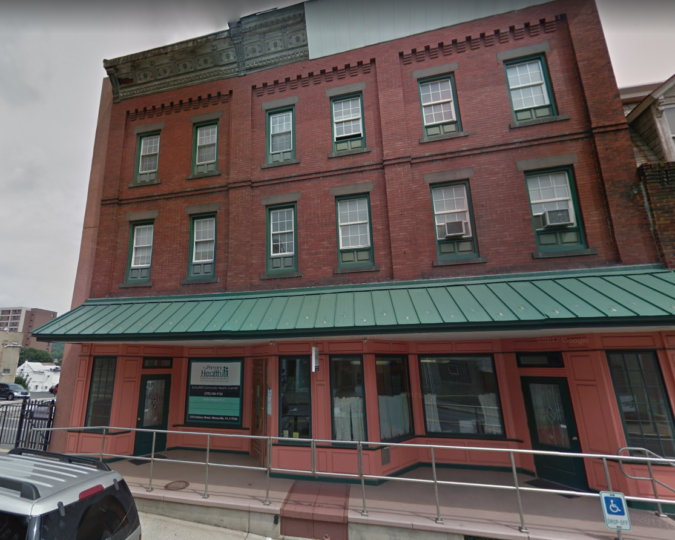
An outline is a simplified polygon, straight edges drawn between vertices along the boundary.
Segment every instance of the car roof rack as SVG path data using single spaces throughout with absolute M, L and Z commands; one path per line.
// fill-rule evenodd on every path
M 3 488 L 19 492 L 21 498 L 31 500 L 37 500 L 40 496 L 39 490 L 37 488 L 34 484 L 24 481 L 0 477 L 0 488 Z
M 58 461 L 70 464 L 80 464 L 92 466 L 99 470 L 108 472 L 112 469 L 104 462 L 91 458 L 61 454 L 24 448 L 13 448 L 7 453 L 10 455 L 23 455 L 34 456 L 58 460 Z

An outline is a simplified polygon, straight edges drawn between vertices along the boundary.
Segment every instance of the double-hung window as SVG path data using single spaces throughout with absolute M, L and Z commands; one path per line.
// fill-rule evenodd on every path
M 514 117 L 517 122 L 521 122 L 549 117 L 557 115 L 544 55 L 525 59 L 520 59 L 505 63 L 506 72 Z
M 579 215 L 571 168 L 562 170 L 533 172 L 527 175 L 526 179 L 533 223 L 538 249 L 543 251 L 573 249 L 586 246 L 582 226 Z
M 477 244 L 475 239 L 468 182 L 461 182 L 452 184 L 431 187 L 433 205 L 438 255 L 440 259 L 468 257 L 473 257 L 477 255 Z
M 154 223 L 131 223 L 129 262 L 127 272 L 127 281 L 132 281 L 136 282 L 149 281 L 152 261 L 153 244 L 154 234 Z
M 294 205 L 281 208 L 275 207 L 268 208 L 268 237 L 267 248 L 268 246 L 267 269 L 267 273 L 290 272 L 297 271 L 298 268 L 297 261 L 296 209 Z
M 431 137 L 450 134 L 461 131 L 461 124 L 455 97 L 456 93 L 453 74 L 438 79 L 419 81 L 419 88 L 425 137 Z
M 363 122 L 363 105 L 362 94 L 352 96 L 335 98 L 331 100 L 333 125 L 333 144 L 335 153 L 344 151 L 365 149 L 365 132 Z
M 206 124 L 195 124 L 194 131 L 193 169 L 192 174 L 197 175 L 212 173 L 217 171 L 218 145 L 218 122 Z
M 279 163 L 295 159 L 294 109 L 293 107 L 288 109 L 271 111 L 267 113 L 268 136 L 267 161 L 268 164 Z
M 117 360 L 117 357 L 95 357 L 93 361 L 85 423 L 85 426 L 109 426 L 111 413 Z
M 189 277 L 194 278 L 210 278 L 214 276 L 215 270 L 216 236 L 216 218 L 214 214 L 209 216 L 196 216 L 192 218 L 191 223 L 192 239 L 190 255 L 189 273 Z
M 372 239 L 370 220 L 370 211 L 369 196 L 358 195 L 347 198 L 337 199 L 338 240 L 339 244 L 339 266 L 364 266 L 373 264 Z
M 158 181 L 159 152 L 160 146 L 160 132 L 139 135 L 138 142 L 138 148 L 137 163 L 135 179 L 135 183 L 152 183 Z

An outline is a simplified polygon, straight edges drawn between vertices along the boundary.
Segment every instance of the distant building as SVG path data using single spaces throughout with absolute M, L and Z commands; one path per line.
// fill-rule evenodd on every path
M 59 383 L 61 368 L 53 363 L 26 362 L 16 369 L 17 374 L 28 380 L 29 391 L 34 392 L 45 392 L 55 385 Z
M 5 383 L 14 382 L 15 377 L 20 354 L 22 348 L 21 343 L 23 339 L 23 333 L 18 333 L 8 332 L 0 329 L 0 382 Z
M 21 344 L 24 348 L 35 348 L 51 352 L 51 343 L 38 342 L 32 335 L 32 330 L 45 324 L 56 317 L 57 313 L 52 311 L 37 308 L 15 307 L 0 307 L 0 331 L 17 332 L 23 333 L 23 338 Z

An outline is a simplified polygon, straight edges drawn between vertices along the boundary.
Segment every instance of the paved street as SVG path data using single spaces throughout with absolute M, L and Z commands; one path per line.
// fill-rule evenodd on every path
M 264 537 L 239 531 L 234 531 L 200 524 L 191 522 L 182 521 L 152 514 L 140 513 L 142 529 L 142 535 L 144 540 L 163 540 L 167 539 L 176 540 L 269 540 Z

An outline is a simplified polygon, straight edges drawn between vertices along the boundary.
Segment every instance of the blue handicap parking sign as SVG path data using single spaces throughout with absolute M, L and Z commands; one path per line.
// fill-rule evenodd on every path
M 604 502 L 607 514 L 619 517 L 621 516 L 625 516 L 626 512 L 622 499 L 618 497 L 605 497 Z
M 617 492 L 601 492 L 600 496 L 606 527 L 611 530 L 620 530 L 631 531 L 631 526 L 630 519 L 624 495 Z

